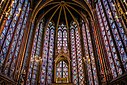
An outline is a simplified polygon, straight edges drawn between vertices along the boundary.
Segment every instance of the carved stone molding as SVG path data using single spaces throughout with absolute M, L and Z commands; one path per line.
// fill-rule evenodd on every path
M 62 48 L 58 53 L 58 50 L 56 50 L 56 56 L 55 54 L 56 57 L 54 61 L 55 61 L 55 67 L 54 71 L 55 69 L 54 73 L 55 77 L 54 75 L 54 81 L 56 84 L 58 80 L 62 80 L 64 78 L 57 78 L 56 73 L 57 64 L 61 61 L 65 61 L 68 67 L 68 78 L 67 78 L 63 80 L 67 80 L 67 83 L 70 83 L 71 81 L 70 75 L 71 77 L 70 72 L 70 61 L 69 50 L 67 49 L 66 53 L 65 50 Z

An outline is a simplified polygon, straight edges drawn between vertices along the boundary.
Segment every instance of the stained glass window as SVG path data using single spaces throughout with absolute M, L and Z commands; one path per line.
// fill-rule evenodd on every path
M 14 29 L 14 26 L 13 29 L 9 29 L 12 24 L 13 26 L 14 20 L 16 23 L 16 20 L 11 19 L 11 16 L 15 17 L 13 16 L 17 17 L 19 16 L 16 16 L 16 9 L 20 8 L 19 7 L 19 4 L 22 4 L 17 2 L 15 1 L 14 0 L 14 4 L 11 11 L 10 12 L 10 17 L 9 15 L 5 25 L 4 29 L 1 36 L 1 42 L 0 43 L 2 47 L 0 47 L 4 50 L 2 50 L 0 56 L 1 54 L 1 59 L 3 60 L 0 60 L 2 64 L 4 59 L 5 59 L 7 50 L 9 46 L 10 42 Z M 15 5 L 17 5 L 18 3 L 18 6 Z
M 83 23 L 82 25 L 82 29 L 83 39 L 84 45 L 85 55 L 86 61 L 85 61 L 87 66 L 88 74 L 89 84 L 91 85 L 95 85 L 93 84 L 98 85 L 98 81 L 97 72 L 95 61 L 93 50 L 92 40 L 91 39 L 90 30 L 87 23 Z
M 84 11 L 83 10 L 85 8 L 81 8 L 81 15 L 76 10 L 83 6 L 82 3 L 78 3 L 78 1 L 66 1 L 62 1 L 56 5 L 56 2 L 47 2 L 52 4 L 43 6 L 38 12 L 34 14 L 36 11 L 37 6 L 34 11 L 32 5 L 35 4 L 43 4 L 38 2 L 34 3 L 33 1 L 25 0 L 9 0 L 8 4 L 12 6 L 4 6 L 7 2 L 7 0 L 2 0 L 0 2 L 1 10 L 0 8 L 1 13 L 0 18 L 2 30 L 0 30 L 1 35 L 0 36 L 0 71 L 6 76 L 17 81 L 19 76 L 19 82 L 22 76 L 22 71 L 26 72 L 25 79 L 26 77 L 25 83 L 29 85 L 34 85 L 38 84 L 45 85 L 49 85 L 53 83 L 72 83 L 76 85 L 85 85 L 85 83 L 92 85 L 100 85 L 98 84 L 120 76 L 127 72 L 127 43 L 126 24 L 126 20 L 122 17 L 126 18 L 127 16 L 121 16 L 119 13 L 118 7 L 121 7 L 124 12 L 126 11 L 126 6 L 125 0 L 123 4 L 122 0 L 85 0 L 86 5 L 90 5 L 84 10 L 88 9 L 90 10 Z M 47 22 L 47 17 L 53 12 L 55 13 L 51 16 L 51 20 L 49 23 L 45 23 L 44 20 Z M 53 19 L 56 18 L 59 12 L 58 25 L 57 29 L 56 26 L 54 22 L 58 21 Z M 47 10 L 49 7 L 55 5 L 53 11 L 51 9 Z M 43 19 L 38 19 L 43 12 Z M 70 22 L 74 18 L 78 21 L 74 21 Z M 98 16 L 90 15 L 95 13 Z M 121 5 L 116 6 L 118 2 Z M 2 13 L 10 9 L 10 11 Z M 85 18 L 86 19 L 82 20 L 83 16 Z M 30 2 L 31 2 L 34 4 L 30 5 Z M 55 7 L 58 8 L 54 11 Z M 78 13 L 73 14 L 75 11 Z M 82 16 L 84 13 L 88 13 Z M 21 46 L 23 43 L 25 46 Z M 64 17 L 60 17 L 64 15 Z
M 110 66 L 112 73 L 113 77 L 117 77 L 117 76 L 122 74 L 123 73 L 120 62 L 121 60 L 125 70 L 127 69 L 126 67 L 127 57 L 126 49 L 127 45 L 127 36 L 126 36 L 123 28 L 121 23 L 118 18 L 118 14 L 116 13 L 116 9 L 113 1 L 111 0 L 103 0 L 102 2 L 102 4 L 99 0 L 96 6 L 97 13 L 100 26 L 103 39 L 105 46 L 106 51 L 108 56 L 108 61 L 109 59 Z M 102 7 L 104 6 L 105 8 Z M 119 56 L 121 57 L 118 57 Z
M 64 61 L 60 61 L 57 65 L 56 70 L 56 74 L 57 78 L 68 78 L 68 66 L 66 62 Z M 61 81 L 56 82 L 59 83 L 65 83 L 67 82 Z
M 63 24 L 61 24 L 58 28 L 58 34 L 57 41 L 58 39 L 57 44 L 57 48 L 58 54 L 62 51 L 65 53 L 69 52 L 68 51 L 68 47 L 67 34 L 67 29 L 65 25 Z M 57 78 L 68 78 L 68 67 L 66 62 L 65 61 L 61 61 L 57 64 L 56 73 Z M 65 83 L 61 81 L 60 81 L 57 83 Z M 68 57 L 70 56 L 65 56 Z
M 0 42 L 1 49 L 0 54 L 1 58 L 0 56 L 0 68 L 2 65 L 2 73 L 4 70 L 4 73 L 11 76 L 11 78 L 14 72 L 15 72 L 15 68 L 17 64 L 19 58 L 18 57 L 22 41 L 23 35 L 24 35 L 24 31 L 26 26 L 26 24 L 28 17 L 29 9 L 30 5 L 28 1 L 29 0 L 15 0 L 13 4 L 9 15 L 6 21 L 6 23 L 2 32 Z
M 35 79 L 37 79 L 39 75 L 38 76 L 39 71 L 39 67 L 41 63 L 41 55 L 40 57 L 41 53 L 42 40 L 43 30 L 43 20 L 38 23 L 38 27 L 37 27 L 35 36 L 33 46 L 31 58 L 30 62 L 30 66 L 28 79 L 27 83 L 30 84 L 37 84 L 37 80 Z
M 53 56 L 54 52 L 53 54 L 54 50 L 53 52 L 54 48 L 54 33 L 55 29 L 54 26 L 51 26 L 50 30 L 51 28 L 50 34 L 51 32 L 50 39 L 49 47 L 50 45 L 49 49 L 49 53 L 48 56 L 49 54 L 48 59 L 47 73 L 47 84 L 51 84 L 52 82 L 53 77 L 52 79 L 53 73 L 52 74 L 53 70 L 53 58 L 54 60 Z
M 70 33 L 71 41 L 71 53 L 72 63 L 72 67 L 73 81 L 74 84 L 79 84 L 83 85 L 84 83 L 84 77 L 83 68 L 82 55 L 81 46 L 80 37 L 79 33 L 80 34 L 78 30 L 79 30 L 79 29 L 76 23 L 74 22 L 73 22 L 70 28 L 71 29 Z
M 52 78 L 53 72 L 52 74 L 53 68 L 53 59 L 54 49 L 53 51 L 54 47 L 54 38 L 55 28 L 52 22 L 50 22 L 48 26 L 48 28 L 46 28 L 46 30 L 44 38 L 43 52 L 42 59 L 42 64 L 41 68 L 42 66 L 40 81 L 41 84 L 51 84 L 52 80 Z
M 74 29 L 71 28 L 70 37 L 71 35 L 71 56 L 73 56 L 72 59 L 72 65 L 73 69 L 72 70 L 73 78 L 73 82 L 74 84 L 78 84 L 78 77 L 77 73 L 78 75 L 77 66 L 77 62 L 76 53 L 76 49 L 75 44 L 76 46 L 75 41 L 75 36 Z

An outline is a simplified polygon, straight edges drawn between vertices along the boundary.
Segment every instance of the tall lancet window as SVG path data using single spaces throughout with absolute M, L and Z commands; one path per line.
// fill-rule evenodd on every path
M 0 44 L 1 48 L 0 53 L 0 68 L 2 65 L 2 72 L 3 72 L 9 76 L 13 77 L 13 76 L 16 71 L 17 64 L 19 59 L 19 57 L 18 57 L 21 46 L 22 41 L 27 20 L 28 17 L 30 4 L 29 4 L 28 0 L 14 0 L 14 4 L 13 2 L 12 7 L 9 15 L 6 21 L 6 23 L 3 30 L 1 35 L 0 36 L 1 37 L 0 40 Z
M 82 25 L 82 29 L 83 39 L 85 54 L 85 59 L 86 57 L 85 61 L 87 66 L 88 76 L 89 81 L 89 85 L 98 85 L 97 68 L 96 70 L 96 68 L 94 55 L 93 51 L 93 47 L 90 33 L 90 30 L 87 23 L 83 22 Z
M 76 23 L 74 21 L 71 25 L 70 30 L 71 45 L 71 57 L 72 61 L 71 59 L 72 65 L 72 72 L 73 76 L 72 74 L 73 79 L 73 83 L 77 85 L 80 84 L 80 85 L 84 85 L 84 75 L 83 68 L 82 53 L 81 47 L 80 36 L 79 29 Z
M 106 51 L 108 60 L 109 61 L 112 74 L 113 78 L 114 78 L 120 75 L 125 71 L 127 71 L 127 52 L 126 54 L 127 46 L 127 37 L 125 33 L 124 29 L 121 23 L 118 18 L 118 14 L 116 12 L 116 6 L 115 8 L 113 0 L 103 0 L 101 1 L 99 0 L 96 6 L 97 13 L 99 21 L 100 26 L 103 39 L 105 46 Z
M 40 82 L 42 85 L 46 85 L 44 84 L 48 85 L 51 84 L 52 80 L 53 72 L 53 61 L 54 47 L 54 40 L 55 32 L 55 28 L 52 22 L 50 22 L 48 26 L 45 30 L 44 42 L 43 49 L 42 62 L 41 66 L 42 64 L 41 68 L 40 81 Z
M 65 53 L 67 53 L 68 47 L 67 41 L 68 43 L 67 38 L 67 29 L 65 25 L 63 24 L 62 24 L 58 27 L 58 31 L 57 44 L 57 50 L 58 54 L 62 51 Z M 67 78 L 68 76 L 68 67 L 65 61 L 60 61 L 58 65 L 57 66 L 56 72 L 56 76 L 60 78 Z M 65 56 L 68 57 L 70 56 Z M 59 81 L 59 83 L 60 83 L 60 82 Z M 61 83 L 62 83 L 62 82 L 61 81 Z
M 42 45 L 42 40 L 43 30 L 44 29 L 43 26 L 42 20 L 41 23 L 40 21 L 36 30 L 36 34 L 35 34 L 33 46 L 32 51 L 30 63 L 29 73 L 28 77 L 27 84 L 37 84 L 37 80 L 39 76 L 38 74 L 39 72 L 40 67 L 39 69 L 39 67 L 41 63 L 40 59 L 41 61 L 41 53 L 42 49 L 41 51 L 42 47 L 41 49 Z

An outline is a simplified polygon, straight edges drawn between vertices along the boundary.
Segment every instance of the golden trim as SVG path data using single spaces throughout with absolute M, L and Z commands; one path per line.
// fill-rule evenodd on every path
M 92 20 L 92 17 L 88 10 L 79 2 L 75 0 L 71 0 L 78 4 L 82 6 L 84 10 L 87 11 L 87 12 Z M 77 6 L 78 6 L 78 5 L 77 4 Z M 85 9 L 86 9 L 87 10 L 85 10 Z M 91 11 L 92 13 L 92 10 Z
M 74 16 L 68 8 L 66 5 L 65 7 L 68 11 L 73 19 L 77 24 L 78 26 L 79 24 L 77 20 L 76 20 Z
M 59 83 L 58 80 L 67 80 L 66 83 L 70 83 L 71 82 L 71 78 L 70 75 L 71 77 L 70 70 L 71 72 L 70 67 L 70 61 L 71 61 L 69 57 L 69 51 L 68 49 L 68 53 L 63 53 L 63 48 L 62 50 L 57 56 L 54 61 L 55 61 L 55 65 L 54 74 L 54 81 L 55 83 Z M 63 78 L 65 79 L 61 78 L 56 77 L 56 72 L 57 64 L 61 61 L 65 61 L 68 66 L 68 78 Z
M 44 16 L 53 9 L 58 6 L 60 5 L 58 4 L 54 6 L 47 11 L 41 16 L 40 17 L 38 21 L 37 19 L 37 23 L 39 23 L 40 20 L 43 19 Z M 36 27 L 37 29 L 37 24 Z
M 56 29 L 58 29 L 58 27 L 60 19 L 62 8 L 61 4 L 60 6 L 61 6 L 59 13 L 58 19 L 57 22 Z
M 46 5 L 52 1 L 54 0 L 49 0 L 46 2 L 36 11 L 36 8 L 39 7 L 39 5 L 42 1 L 40 0 L 39 2 L 33 11 L 33 13 L 30 21 L 34 22 L 35 21 L 36 16 L 40 10 L 45 7 L 45 5 Z M 35 11 L 36 11 L 36 12 Z
M 73 7 L 67 4 L 66 5 L 72 9 L 79 14 L 82 19 L 85 20 L 83 19 L 87 17 L 83 14 L 85 17 L 82 16 L 81 13 L 77 12 L 79 11 L 77 10 Z
M 37 7 L 34 9 L 33 14 L 32 14 L 33 18 L 31 19 L 32 22 L 34 22 L 35 18 L 38 12 L 45 7 L 48 6 L 48 3 L 49 3 L 54 0 L 51 0 L 44 3 L 40 8 L 36 11 Z M 88 13 L 91 19 L 92 19 L 93 14 L 91 9 L 90 6 L 86 3 L 86 0 L 85 3 L 88 5 L 88 7 L 91 11 L 90 12 L 92 13 L 92 17 L 88 10 L 83 6 L 83 4 L 80 3 L 81 3 L 75 0 L 72 1 L 75 2 L 75 3 L 71 3 L 74 4 L 78 6 L 81 8 L 81 6 L 83 7 L 84 10 L 87 11 L 88 14 Z M 56 3 L 56 2 L 52 2 L 52 3 Z M 40 3 L 36 4 L 39 5 Z M 76 2 L 77 4 L 75 4 Z M 68 2 L 65 2 L 68 3 Z M 80 4 L 78 5 L 78 4 Z M 82 5 L 80 6 L 80 5 Z M 38 7 L 39 7 L 39 6 Z M 36 11 L 36 12 L 35 11 Z
M 69 29 L 68 20 L 67 22 L 67 17 L 65 9 L 65 7 L 63 5 L 64 14 L 67 27 L 67 29 Z

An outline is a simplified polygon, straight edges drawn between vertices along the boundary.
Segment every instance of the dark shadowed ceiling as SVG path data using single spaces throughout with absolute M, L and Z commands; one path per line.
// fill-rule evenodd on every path
M 69 26 L 72 21 L 76 21 L 78 22 L 85 17 L 89 18 L 91 14 L 92 14 L 88 5 L 89 4 L 85 2 L 87 1 L 81 0 L 41 0 L 43 1 L 37 0 L 33 0 L 31 1 L 32 5 L 32 9 L 34 9 L 34 13 L 33 14 L 36 20 L 39 21 L 43 18 L 46 22 L 52 21 L 56 24 L 54 25 L 58 25 L 62 23 L 63 23 Z M 37 15 L 34 15 L 35 14 Z

